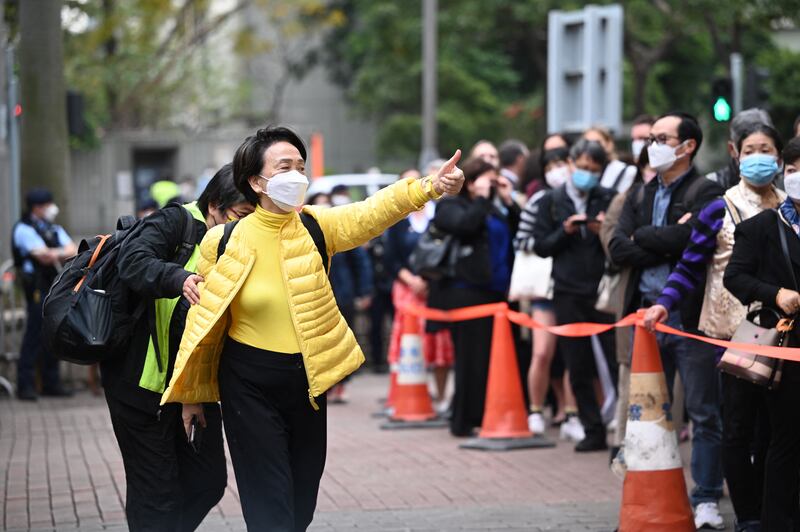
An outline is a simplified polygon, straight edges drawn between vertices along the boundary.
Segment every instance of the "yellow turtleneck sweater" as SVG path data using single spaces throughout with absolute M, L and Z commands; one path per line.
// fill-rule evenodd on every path
M 229 334 L 232 339 L 240 343 L 260 349 L 284 353 L 299 353 L 300 349 L 289 307 L 287 290 L 283 280 L 279 239 L 280 228 L 295 213 L 279 214 L 270 213 L 257 205 L 255 212 L 242 220 L 236 228 L 237 232 L 242 230 L 245 241 L 258 244 L 253 246 L 256 256 L 252 270 L 230 305 L 232 319 Z

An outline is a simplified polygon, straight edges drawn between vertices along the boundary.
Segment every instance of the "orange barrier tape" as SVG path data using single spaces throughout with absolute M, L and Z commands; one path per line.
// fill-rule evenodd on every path
M 403 306 L 400 310 L 425 319 L 446 322 L 464 321 L 488 317 L 504 312 L 510 321 L 518 325 L 534 329 L 545 330 L 557 336 L 578 337 L 591 336 L 604 333 L 616 327 L 643 326 L 643 322 L 634 312 L 615 323 L 605 324 L 581 322 L 554 326 L 546 326 L 533 319 L 527 314 L 510 310 L 507 303 L 500 302 L 456 309 L 447 311 L 414 305 Z M 726 341 L 686 332 L 658 323 L 655 329 L 660 332 L 688 338 L 725 348 L 731 348 L 750 353 L 785 360 L 800 362 L 800 348 L 767 346 Z

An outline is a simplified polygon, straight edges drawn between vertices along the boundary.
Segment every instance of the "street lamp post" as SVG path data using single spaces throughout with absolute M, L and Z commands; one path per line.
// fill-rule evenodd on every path
M 430 162 L 439 157 L 437 147 L 437 128 L 436 119 L 437 97 L 437 22 L 438 0 L 423 0 L 423 78 L 422 97 L 423 117 L 422 148 L 419 161 L 419 167 L 422 172 Z

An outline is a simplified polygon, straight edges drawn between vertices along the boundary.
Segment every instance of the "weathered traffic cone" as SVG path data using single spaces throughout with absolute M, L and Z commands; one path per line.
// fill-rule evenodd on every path
M 630 379 L 629 414 L 625 438 L 625 460 L 627 467 L 623 488 L 619 532 L 655 531 L 671 532 L 694 531 L 695 527 L 692 510 L 688 498 L 677 438 L 672 422 L 670 401 L 655 335 L 642 327 L 641 315 L 635 326 L 633 354 Z
M 510 323 L 506 312 L 497 312 L 494 317 L 490 358 L 490 364 L 483 420 L 479 436 L 464 443 L 459 447 L 467 449 L 492 450 L 502 451 L 516 449 L 543 447 L 552 447 L 556 444 L 541 435 L 535 435 L 528 429 L 527 414 Z
M 396 378 L 396 387 L 388 422 L 380 426 L 384 429 L 443 427 L 447 425 L 446 421 L 439 418 L 434 410 L 427 383 L 428 379 L 425 367 L 419 321 L 416 316 L 406 313 L 403 320 L 403 333 L 401 337 L 400 356 Z

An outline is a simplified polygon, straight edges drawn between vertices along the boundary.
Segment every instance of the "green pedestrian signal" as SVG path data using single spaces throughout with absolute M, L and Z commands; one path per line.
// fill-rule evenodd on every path
M 732 105 L 732 81 L 728 78 L 716 78 L 712 84 L 712 116 L 718 122 L 727 122 L 731 120 L 733 112 Z
M 718 97 L 713 107 L 713 115 L 716 121 L 721 122 L 725 122 L 730 120 L 732 112 L 731 106 L 727 100 L 722 97 Z

